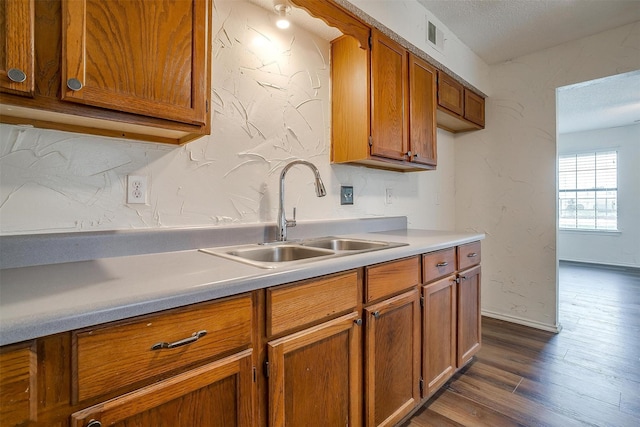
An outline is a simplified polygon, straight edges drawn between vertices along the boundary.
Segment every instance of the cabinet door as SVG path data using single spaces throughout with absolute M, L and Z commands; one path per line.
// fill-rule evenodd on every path
M 405 160 L 408 149 L 408 131 L 405 113 L 408 109 L 407 85 L 408 71 L 408 60 L 406 50 L 398 44 L 377 31 L 372 30 L 372 50 L 371 79 L 372 83 L 371 96 L 372 119 L 371 126 L 372 143 L 371 150 L 371 155 L 401 160 Z
M 462 85 L 446 74 L 442 72 L 438 72 L 438 84 L 437 88 L 438 92 L 438 105 L 462 117 L 464 110 L 464 94 L 463 96 L 464 89 Z
M 201 427 L 253 426 L 253 416 L 254 388 L 251 350 L 246 350 L 232 356 L 203 366 L 75 413 L 71 417 L 71 427 L 85 427 L 94 419 L 104 426 Z
M 33 95 L 34 89 L 34 0 L 1 0 L 0 5 L 0 91 L 18 94 Z
M 365 423 L 366 427 L 395 425 L 420 402 L 419 386 L 420 374 L 420 320 L 419 293 L 416 288 L 410 291 L 366 308 L 365 359 Z
M 62 0 L 63 62 L 62 66 L 63 100 L 192 124 L 204 124 L 206 91 L 205 63 L 208 59 L 206 45 L 208 5 L 206 0 L 177 1 L 159 0 L 152 1 L 134 0 Z
M 479 265 L 475 267 L 458 273 L 457 298 L 458 302 L 457 315 L 457 367 L 460 368 L 466 364 L 480 348 L 481 342 L 481 269 Z
M 423 287 L 424 302 L 423 307 L 423 378 L 426 386 L 423 392 L 424 397 L 429 396 L 442 386 L 456 372 L 456 279 L 454 275 Z
M 268 343 L 269 375 L 269 427 L 298 426 L 361 426 L 361 335 L 359 323 L 359 314 L 355 312 Z
M 435 166 L 437 162 L 436 141 L 436 70 L 424 61 L 413 55 L 409 55 L 409 97 L 410 101 L 409 114 L 409 145 L 413 162 Z
M 9 346 L 0 350 L 0 425 L 5 426 L 27 425 L 30 420 L 35 421 L 37 410 L 36 386 L 37 382 L 37 366 L 36 355 L 32 342 L 24 345 Z
M 482 127 L 486 126 L 485 125 L 485 102 L 483 98 L 475 93 L 465 89 L 465 107 L 464 118 Z

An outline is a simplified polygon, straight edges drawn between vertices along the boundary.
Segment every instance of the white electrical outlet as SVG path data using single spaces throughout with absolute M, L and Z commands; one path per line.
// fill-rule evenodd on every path
M 385 191 L 385 203 L 388 205 L 392 204 L 393 191 L 391 188 L 387 188 Z
M 147 177 L 143 176 L 129 175 L 127 178 L 127 204 L 146 204 L 147 200 Z

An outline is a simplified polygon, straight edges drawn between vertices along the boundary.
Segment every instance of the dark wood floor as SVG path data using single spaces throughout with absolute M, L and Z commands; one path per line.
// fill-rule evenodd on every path
M 559 276 L 560 286 L 560 319 L 563 329 L 561 333 L 554 334 L 483 317 L 483 347 L 473 362 L 458 374 L 403 427 L 450 426 L 618 426 L 625 427 L 640 426 L 640 270 L 612 268 L 572 263 L 561 263 Z

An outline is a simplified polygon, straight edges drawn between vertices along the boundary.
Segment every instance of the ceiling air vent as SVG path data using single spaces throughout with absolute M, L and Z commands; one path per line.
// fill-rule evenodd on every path
M 443 31 L 437 28 L 437 26 L 427 18 L 427 30 L 426 39 L 429 44 L 437 50 L 444 53 L 444 36 Z

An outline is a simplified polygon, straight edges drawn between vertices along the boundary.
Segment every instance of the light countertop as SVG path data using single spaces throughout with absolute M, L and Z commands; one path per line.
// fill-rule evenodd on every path
M 483 239 L 485 234 L 407 229 L 380 232 L 343 235 L 345 237 L 390 241 L 409 244 L 400 247 L 315 261 L 291 267 L 284 266 L 273 269 L 265 269 L 193 250 L 98 259 L 94 260 L 6 269 L 0 270 L 0 346 L 52 334 L 232 295 L 240 293 L 424 253 Z

